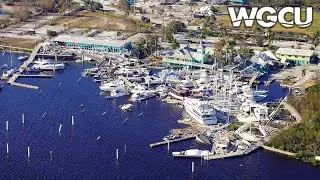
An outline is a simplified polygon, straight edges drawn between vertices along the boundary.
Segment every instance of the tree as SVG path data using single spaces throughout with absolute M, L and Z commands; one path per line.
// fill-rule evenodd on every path
M 103 8 L 102 4 L 93 0 L 82 0 L 84 3 L 84 7 L 88 10 L 94 11 L 103 9 Z
M 176 49 L 180 47 L 179 43 L 175 40 L 177 39 L 173 39 L 173 40 L 170 46 L 172 49 Z
M 55 11 L 55 0 L 39 0 L 38 3 L 38 4 L 43 11 L 43 12 L 47 13 L 45 12 L 51 12 Z
M 319 30 L 317 31 L 313 34 L 311 41 L 312 39 L 312 45 L 313 43 L 314 47 L 316 47 L 320 44 L 319 40 L 320 36 L 320 31 Z
M 186 27 L 187 26 L 183 23 L 179 21 L 173 21 L 169 23 L 168 22 L 167 29 L 168 31 L 172 33 L 182 32 L 185 31 Z
M 57 36 L 57 32 L 55 31 L 47 30 L 47 37 L 48 35 L 50 39 L 51 38 Z

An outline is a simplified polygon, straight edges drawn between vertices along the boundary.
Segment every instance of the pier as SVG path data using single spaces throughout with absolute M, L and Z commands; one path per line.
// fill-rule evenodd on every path
M 13 86 L 21 87 L 25 88 L 34 89 L 36 90 L 40 88 L 39 87 L 25 84 L 15 82 L 18 78 L 23 76 L 25 77 L 27 76 L 21 74 L 28 68 L 28 67 L 32 62 L 36 56 L 43 44 L 41 43 L 37 45 L 34 50 L 29 57 L 20 67 L 17 72 L 10 77 L 8 81 L 8 84 L 11 84 Z
M 162 141 L 150 144 L 150 146 L 151 148 L 159 146 L 166 145 L 169 143 L 167 142 L 171 143 L 178 142 L 182 141 L 196 138 L 196 135 L 192 135 L 194 136 L 190 136 L 179 138 L 172 140 L 166 141 Z

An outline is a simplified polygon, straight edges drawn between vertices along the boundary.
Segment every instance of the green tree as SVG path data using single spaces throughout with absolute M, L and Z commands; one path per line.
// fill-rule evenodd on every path
M 173 40 L 170 46 L 172 49 L 176 49 L 180 47 L 179 43 L 175 40 L 177 39 L 173 39 Z

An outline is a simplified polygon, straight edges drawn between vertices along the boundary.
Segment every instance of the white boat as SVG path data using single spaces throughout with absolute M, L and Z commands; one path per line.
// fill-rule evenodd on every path
M 149 76 L 145 77 L 145 79 L 146 83 L 151 85 L 156 84 L 162 84 L 164 81 L 160 78 L 153 76 Z
M 29 56 L 27 55 L 23 56 L 19 56 L 18 59 L 19 60 L 24 60 L 28 59 Z
M 15 70 L 16 69 L 10 69 L 8 70 L 3 72 L 2 78 L 3 77 L 4 78 L 8 78 L 14 74 Z
M 192 149 L 188 150 L 179 152 L 172 152 L 172 155 L 175 157 L 203 157 L 207 156 L 211 154 L 210 151 L 206 150 Z
M 145 90 L 147 91 L 141 91 L 138 93 L 136 93 L 132 94 L 131 99 L 133 102 L 137 102 L 149 99 L 155 96 L 155 92 L 153 91 Z
M 126 111 L 128 111 L 132 109 L 130 108 L 134 105 L 130 104 L 123 104 L 125 105 L 121 105 L 119 106 L 121 110 Z
M 120 90 L 124 91 L 125 89 L 124 81 L 120 80 L 115 80 L 115 81 L 104 83 L 101 84 L 99 88 L 103 91 L 110 91 L 110 92 L 114 90 Z
M 195 99 L 185 98 L 183 102 L 185 109 L 190 116 L 197 121 L 202 124 L 207 125 L 217 124 L 217 119 L 215 110 L 209 106 L 207 102 L 202 101 Z
M 249 113 L 245 113 L 245 112 L 238 115 L 235 117 L 239 120 L 238 121 L 247 123 L 254 122 L 258 122 L 267 121 L 269 120 L 268 113 L 268 107 L 263 105 L 257 104 L 255 104 L 252 112 L 251 110 L 251 106 L 249 110 L 250 111 Z
M 112 90 L 110 93 L 110 96 L 105 97 L 107 98 L 115 98 L 123 96 L 128 95 L 123 89 L 114 89 L 116 90 Z
M 40 70 L 61 70 L 65 68 L 65 64 L 63 63 L 54 63 L 48 60 L 37 60 L 39 61 L 34 61 L 34 65 L 32 67 L 33 69 Z

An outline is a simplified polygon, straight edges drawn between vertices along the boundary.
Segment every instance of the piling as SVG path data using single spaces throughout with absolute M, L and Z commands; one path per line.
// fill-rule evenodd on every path
M 118 162 L 119 159 L 119 149 L 116 149 L 116 158 Z
M 140 116 L 144 113 L 142 112 L 138 115 Z
M 194 173 L 194 162 L 192 162 L 192 173 Z
M 170 151 L 170 141 L 168 141 L 167 148 L 168 151 Z
M 127 120 L 128 120 L 128 116 L 123 122 L 124 125 Z
M 126 145 L 124 145 L 124 151 L 126 155 Z
M 72 114 L 72 126 L 74 126 L 74 116 Z
M 28 158 L 30 158 L 30 147 L 28 147 Z
M 59 134 L 61 132 L 62 124 L 60 124 L 59 129 Z
M 6 147 L 7 154 L 9 154 L 9 142 L 8 144 L 7 142 Z
M 51 162 L 53 158 L 53 154 L 51 150 L 50 152 L 50 160 Z
M 59 82 L 58 87 L 58 89 L 61 85 L 61 82 Z
M 77 83 L 79 83 L 81 79 L 81 76 L 77 81 Z
M 25 114 L 22 114 L 22 123 L 23 125 L 25 123 L 24 118 L 25 120 L 24 115 Z
M 6 123 L 6 131 L 9 131 L 9 125 L 7 120 Z
M 46 112 L 42 115 L 42 119 L 45 117 L 46 113 Z
M 86 110 L 84 109 L 80 112 L 82 113 Z

